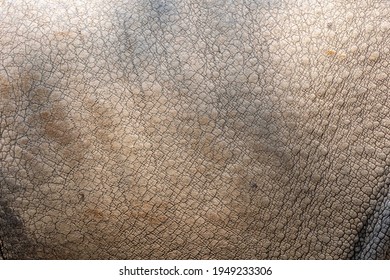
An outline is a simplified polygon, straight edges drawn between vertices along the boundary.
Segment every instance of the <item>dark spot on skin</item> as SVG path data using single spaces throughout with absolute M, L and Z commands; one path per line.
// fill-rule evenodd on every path
M 252 189 L 257 189 L 258 188 L 258 184 L 257 186 L 256 182 L 252 182 L 251 181 L 250 186 Z
M 2 247 L 3 247 L 3 243 L 0 239 L 0 259 L 2 260 L 6 259 L 5 258 Z
M 26 233 L 25 227 L 22 221 L 18 215 L 8 206 L 6 202 L 0 202 L 0 259 L 27 259 L 35 255 L 35 246 L 31 242 Z
M 333 25 L 333 23 L 332 22 L 328 22 L 327 24 L 327 28 L 330 29 L 332 29 Z

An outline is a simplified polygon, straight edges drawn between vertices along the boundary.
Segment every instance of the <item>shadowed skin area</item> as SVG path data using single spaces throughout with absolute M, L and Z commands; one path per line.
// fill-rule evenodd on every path
M 0 0 L 0 259 L 390 259 L 390 102 L 389 98 L 390 52 L 390 1 L 245 0 L 139 1 L 114 0 L 64 1 Z

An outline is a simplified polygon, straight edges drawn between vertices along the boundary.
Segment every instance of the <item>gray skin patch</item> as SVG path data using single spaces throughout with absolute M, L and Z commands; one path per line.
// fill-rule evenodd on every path
M 19 197 L 24 190 L 24 187 L 7 179 L 3 172 L 0 169 L 0 247 L 0 259 L 29 259 L 34 255 L 35 247 L 29 238 L 26 232 L 26 228 L 20 216 L 12 207 L 12 200 L 6 200 L 10 197 Z
M 34 246 L 29 240 L 25 231 L 25 228 L 19 216 L 4 202 L 0 200 L 0 259 L 28 259 L 34 256 Z
M 388 259 L 389 255 L 390 229 L 390 178 L 388 175 L 385 181 L 381 183 L 376 206 L 371 213 L 360 232 L 358 241 L 355 245 L 353 259 Z

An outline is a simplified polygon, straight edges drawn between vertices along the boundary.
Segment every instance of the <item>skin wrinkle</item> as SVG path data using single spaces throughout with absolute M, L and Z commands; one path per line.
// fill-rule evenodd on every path
M 353 256 L 354 259 L 374 259 L 381 258 L 381 256 L 387 256 L 386 254 L 387 246 L 382 244 L 388 242 L 389 238 L 389 228 L 390 224 L 389 217 L 389 213 L 390 209 L 389 204 L 389 183 L 390 179 L 388 176 L 388 167 L 386 170 L 387 176 L 385 182 L 381 182 L 382 187 L 381 192 L 377 200 L 378 202 L 375 208 L 370 216 L 370 220 L 368 220 L 364 223 L 364 227 L 359 234 L 363 235 L 362 236 L 355 246 L 355 253 Z M 380 236 L 377 240 L 373 234 Z M 375 250 L 369 250 L 374 247 L 379 249 Z M 375 215 L 374 213 L 379 213 L 379 215 Z
M 76 0 L 72 1 L 17 0 L 0 2 L 0 18 L 0 99 L 0 225 L 1 258 L 22 259 L 306 259 L 389 258 L 388 167 L 390 163 L 390 125 L 388 100 L 389 76 L 389 7 L 386 1 L 330 1 L 300 0 L 250 1 L 194 0 L 182 1 Z

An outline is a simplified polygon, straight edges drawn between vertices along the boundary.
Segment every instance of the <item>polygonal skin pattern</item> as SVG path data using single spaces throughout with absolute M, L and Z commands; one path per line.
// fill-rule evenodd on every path
M 386 259 L 390 259 L 390 94 L 390 3 L 385 0 L 296 0 L 179 0 L 132 1 L 128 0 L 0 0 L 0 259 Z

